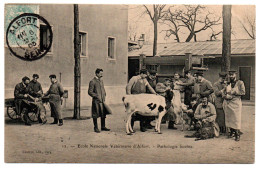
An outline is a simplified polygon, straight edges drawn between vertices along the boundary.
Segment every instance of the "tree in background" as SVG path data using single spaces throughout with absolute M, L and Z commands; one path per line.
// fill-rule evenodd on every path
M 157 47 L 158 31 L 158 21 L 162 19 L 165 14 L 165 10 L 164 9 L 166 5 L 143 5 L 146 11 L 145 11 L 149 16 L 153 23 L 154 29 L 154 33 L 153 50 L 153 56 L 156 56 L 157 52 Z M 151 8 L 152 6 L 152 10 Z
M 255 11 L 254 13 L 250 13 L 254 11 L 247 11 L 247 13 L 245 13 L 243 19 L 241 20 L 239 20 L 244 30 L 251 39 L 255 39 L 256 37 L 256 28 Z
M 188 31 L 188 35 L 185 41 L 186 42 L 190 42 L 193 38 L 196 43 L 197 39 L 197 34 L 208 29 L 214 29 L 212 28 L 216 25 L 222 24 L 218 21 L 220 21 L 221 17 L 217 17 L 212 13 L 205 7 L 200 5 L 186 5 L 182 6 L 170 6 L 162 19 L 163 23 L 167 24 L 170 28 L 166 31 L 166 36 L 169 37 L 173 34 L 176 38 L 177 42 L 180 42 L 179 33 L 182 29 L 183 31 L 181 32 Z M 214 33 L 215 36 L 219 34 L 220 33 Z
M 226 72 L 230 70 L 231 56 L 231 16 L 231 5 L 223 5 L 223 9 L 222 13 L 223 17 L 223 29 L 222 46 L 222 64 L 221 71 L 225 71 Z

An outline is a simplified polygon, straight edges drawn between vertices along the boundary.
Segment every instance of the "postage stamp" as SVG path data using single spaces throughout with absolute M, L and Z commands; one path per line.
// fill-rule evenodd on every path
M 30 61 L 36 60 L 42 58 L 50 50 L 52 43 L 52 39 L 53 35 L 50 24 L 49 25 L 48 21 L 41 16 L 35 13 L 22 13 L 10 21 L 6 30 L 6 43 L 9 49 L 13 55 L 23 60 Z M 40 32 L 40 25 L 45 25 L 49 34 L 48 43 L 44 44 L 46 45 L 44 46 L 40 44 L 44 41 L 39 38 L 42 36 Z

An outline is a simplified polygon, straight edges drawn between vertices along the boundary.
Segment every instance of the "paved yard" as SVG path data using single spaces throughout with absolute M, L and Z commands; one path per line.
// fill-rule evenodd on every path
M 107 117 L 107 126 L 112 130 L 109 132 L 102 132 L 98 134 L 94 133 L 92 119 L 88 119 L 90 116 L 90 110 L 83 110 L 81 113 L 84 120 L 71 120 L 73 111 L 64 111 L 64 126 L 60 127 L 56 125 L 49 125 L 52 121 L 49 110 L 47 113 L 48 121 L 46 125 L 35 124 L 31 126 L 26 126 L 22 124 L 24 123 L 11 121 L 6 115 L 5 120 L 5 162 L 11 162 L 28 163 L 32 162 L 43 163 L 113 163 L 253 163 L 255 151 L 255 137 L 254 133 L 255 129 L 255 106 L 243 106 L 242 127 L 243 134 L 240 142 L 236 142 L 232 139 L 228 139 L 224 136 L 208 140 L 200 141 L 196 141 L 192 138 L 184 138 L 184 135 L 191 134 L 191 131 L 180 131 L 181 126 L 178 126 L 178 131 L 168 130 L 166 125 L 162 124 L 161 129 L 163 134 L 159 135 L 152 130 L 143 133 L 139 131 L 139 124 L 135 124 L 136 133 L 131 136 L 126 135 L 124 121 L 125 114 L 123 105 L 111 106 L 113 111 L 113 115 Z

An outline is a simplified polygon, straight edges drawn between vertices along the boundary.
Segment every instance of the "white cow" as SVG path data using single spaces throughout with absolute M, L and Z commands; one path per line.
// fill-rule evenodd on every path
M 126 118 L 126 131 L 129 136 L 130 134 L 134 132 L 131 126 L 131 118 L 134 113 L 137 113 L 143 116 L 157 116 L 156 120 L 155 131 L 161 134 L 160 127 L 161 122 L 162 118 L 166 113 L 166 104 L 165 97 L 159 95 L 151 94 L 137 94 L 135 95 L 128 95 L 124 96 L 122 100 L 123 100 L 126 110 L 127 117 Z M 166 92 L 166 97 L 171 100 L 172 100 L 173 92 L 169 90 L 169 91 Z

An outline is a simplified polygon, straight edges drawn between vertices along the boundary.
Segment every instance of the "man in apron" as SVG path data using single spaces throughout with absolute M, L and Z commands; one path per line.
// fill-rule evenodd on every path
M 55 118 L 54 119 L 54 122 L 51 124 L 58 124 L 58 126 L 62 126 L 63 125 L 63 121 L 61 109 L 61 106 L 63 98 L 64 91 L 62 85 L 57 81 L 56 77 L 57 76 L 53 74 L 49 76 L 50 80 L 52 84 L 51 84 L 49 89 L 46 93 L 45 96 L 48 96 L 49 94 L 49 101 L 51 109 L 51 117 Z M 58 123 L 59 121 L 59 125 Z
M 224 92 L 223 98 L 224 98 L 223 104 L 223 108 L 225 113 L 225 121 L 226 127 L 230 128 L 230 133 L 229 137 L 232 137 L 234 134 L 235 136 L 235 140 L 238 141 L 240 140 L 241 119 L 242 107 L 242 105 L 241 96 L 245 95 L 245 87 L 243 81 L 237 79 L 236 72 L 237 71 L 229 71 L 229 75 L 230 83 L 225 87 Z
M 213 87 L 215 96 L 216 96 L 215 101 L 216 112 L 217 114 L 216 121 L 218 124 L 220 128 L 220 133 L 226 133 L 225 120 L 225 114 L 223 108 L 223 100 L 224 100 L 222 96 L 223 96 L 223 92 L 226 85 L 226 80 L 227 82 L 226 76 L 227 78 L 227 73 L 225 72 L 220 72 L 219 75 L 219 79 L 218 81 L 214 83 Z
M 146 78 L 147 78 L 147 70 L 145 69 L 141 69 L 140 72 L 140 74 L 136 76 L 133 76 L 129 81 L 129 82 L 126 87 L 126 94 L 130 95 L 131 94 L 137 94 L 146 93 L 147 88 L 152 94 L 156 94 L 155 90 L 154 90 L 148 82 Z M 134 122 L 138 117 L 140 120 L 140 130 L 143 132 L 147 131 L 146 130 L 144 126 L 144 124 L 145 118 L 137 114 L 132 116 L 131 123 L 132 127 L 134 126 Z

